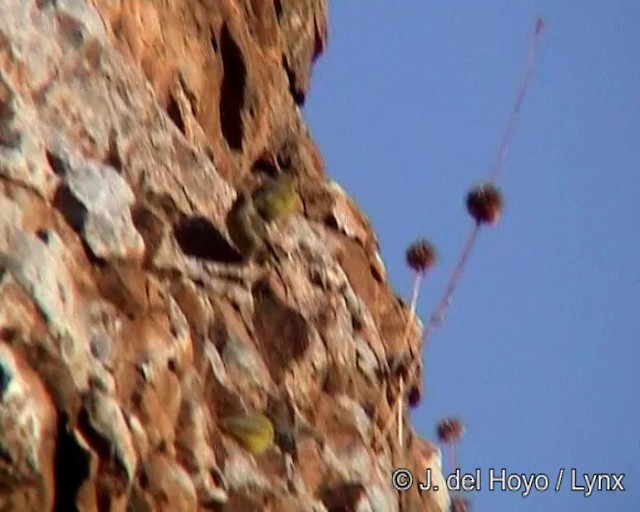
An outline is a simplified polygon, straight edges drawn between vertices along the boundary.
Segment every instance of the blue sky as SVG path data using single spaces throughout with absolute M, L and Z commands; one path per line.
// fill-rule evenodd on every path
M 526 499 L 518 493 L 483 490 L 472 495 L 475 511 L 640 511 L 640 211 L 640 2 L 607 0 L 515 2 L 491 0 L 480 2 L 398 2 L 371 0 L 365 2 L 331 1 L 329 47 L 318 63 L 304 112 L 325 159 L 328 175 L 342 184 L 374 222 L 391 280 L 398 293 L 408 297 L 411 275 L 404 263 L 404 248 L 418 236 L 427 236 L 439 249 L 440 263 L 425 281 L 418 310 L 423 320 L 429 317 L 471 224 L 463 205 L 466 191 L 488 173 L 515 94 L 526 51 L 527 38 L 537 13 L 547 21 L 536 69 L 500 182 L 507 206 L 500 225 L 483 230 L 444 326 L 435 333 L 425 354 L 426 392 L 424 404 L 412 415 L 419 433 L 433 439 L 436 420 L 448 414 L 460 415 L 468 429 L 458 451 L 463 470 L 505 468 L 512 473 L 547 473 L 553 487 L 559 468 L 576 468 L 581 473 L 625 473 L 626 492 L 596 492 L 589 498 L 571 490 L 566 478 L 561 492 L 534 492 Z

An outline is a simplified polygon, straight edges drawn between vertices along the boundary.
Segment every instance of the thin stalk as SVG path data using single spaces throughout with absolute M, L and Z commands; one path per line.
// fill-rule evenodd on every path
M 539 39 L 544 23 L 541 18 L 537 18 L 535 25 L 529 40 L 529 47 L 524 71 L 522 75 L 513 106 L 511 111 L 497 151 L 495 161 L 489 176 L 489 181 L 494 182 L 498 177 L 504 167 L 507 151 L 516 125 L 517 119 L 524 101 L 526 93 L 531 82 L 535 66 L 535 62 L 539 43 Z
M 480 229 L 480 224 L 476 223 L 468 235 L 457 262 L 450 276 L 440 300 L 436 308 L 432 314 L 423 334 L 423 338 L 426 344 L 432 332 L 440 326 L 443 322 L 446 314 L 451 304 L 452 297 L 462 277 L 466 264 L 474 246 Z
M 455 470 L 459 467 L 458 465 L 456 447 L 456 443 L 452 442 L 453 443 L 449 443 L 450 460 L 451 468 L 451 472 L 455 472 Z
M 394 413 L 397 413 L 398 433 L 399 447 L 403 448 L 403 406 L 402 408 L 404 393 L 404 380 L 401 376 L 399 384 L 399 394 L 391 409 L 391 412 L 382 430 L 382 438 L 386 436 L 394 420 Z M 409 313 L 403 334 L 401 346 L 407 343 L 411 325 L 415 317 L 421 284 L 424 276 L 424 272 L 415 272 L 413 280 Z M 408 371 L 409 381 L 415 372 L 410 369 Z
M 398 433 L 398 442 L 401 450 L 403 447 L 403 413 L 404 405 L 403 407 L 404 395 L 404 380 L 401 376 L 399 386 L 398 404 L 397 411 Z
M 511 112 L 497 150 L 495 162 L 490 171 L 488 178 L 489 182 L 495 182 L 504 168 L 508 148 L 515 130 L 516 123 L 533 76 L 540 35 L 544 26 L 543 20 L 538 16 L 529 40 L 529 45 L 525 67 Z M 481 225 L 476 222 L 466 239 L 455 267 L 451 274 L 441 298 L 424 331 L 423 336 L 424 344 L 428 343 L 430 335 L 442 324 L 452 300 L 453 295 L 461 279 L 467 262 L 477 239 Z M 422 275 L 417 273 L 414 280 L 410 313 L 403 339 L 406 340 L 415 311 L 418 292 Z M 391 413 L 382 431 L 383 439 L 387 435 L 392 423 L 397 409 L 402 403 L 402 394 L 395 401 L 391 409 Z M 415 357 L 413 362 L 408 369 L 407 380 L 411 381 L 415 376 L 419 366 L 419 360 Z M 399 431 L 402 427 L 401 409 L 398 413 Z M 401 378 L 401 387 L 404 388 L 404 382 Z M 455 464 L 455 451 L 452 458 Z M 399 444 L 402 448 L 402 440 Z
M 537 18 L 529 40 L 529 46 L 524 71 L 522 75 L 513 106 L 497 150 L 496 158 L 487 180 L 492 183 L 496 181 L 504 167 L 508 148 L 515 130 L 517 120 L 533 75 L 540 35 L 544 24 L 541 18 Z M 424 336 L 425 343 L 427 343 L 430 335 L 442 324 L 447 311 L 450 306 L 453 295 L 458 285 L 469 257 L 475 244 L 481 226 L 477 222 L 468 236 L 460 254 L 458 261 L 451 275 L 440 300 L 425 329 Z

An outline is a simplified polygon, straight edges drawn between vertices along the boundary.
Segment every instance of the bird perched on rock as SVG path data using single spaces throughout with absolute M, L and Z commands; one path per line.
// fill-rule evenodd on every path
M 243 257 L 247 259 L 264 259 L 268 253 L 266 224 L 256 209 L 253 200 L 249 194 L 245 193 L 240 196 L 227 215 L 227 227 L 232 240 Z
M 267 178 L 253 195 L 253 200 L 257 211 L 265 222 L 269 223 L 291 213 L 294 209 L 299 198 L 297 190 L 295 178 L 291 174 L 282 172 L 275 178 Z
M 255 412 L 243 412 L 236 414 L 221 418 L 220 423 L 221 428 L 235 439 L 244 447 L 254 455 L 260 455 L 273 446 L 275 438 L 275 433 L 274 426 L 270 419 L 263 414 Z
M 267 225 L 291 213 L 294 209 L 299 197 L 294 177 L 287 173 L 280 173 L 277 178 L 267 178 L 255 191 L 251 196 L 245 192 L 240 196 L 227 215 L 227 226 L 230 237 L 243 257 L 249 260 L 264 261 L 273 251 L 268 240 Z
M 272 420 L 274 425 L 275 435 L 275 443 L 283 453 L 291 456 L 294 462 L 298 463 L 298 444 L 301 438 L 309 436 L 313 438 L 319 445 L 323 447 L 325 442 L 324 438 L 309 422 L 302 414 L 291 398 L 284 399 L 281 397 L 271 396 L 266 414 L 267 413 Z

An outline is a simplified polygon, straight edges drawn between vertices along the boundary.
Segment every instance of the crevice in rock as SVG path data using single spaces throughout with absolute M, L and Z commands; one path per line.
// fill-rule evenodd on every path
M 295 71 L 289 64 L 287 57 L 283 55 L 282 63 L 284 68 L 287 75 L 289 86 L 289 91 L 296 104 L 300 106 L 304 105 L 305 99 L 305 95 L 304 91 L 299 90 L 296 86 L 296 76 Z
M 66 185 L 62 185 L 58 187 L 53 199 L 53 205 L 63 216 L 66 222 L 80 235 L 89 211 L 86 208 L 72 193 Z M 93 264 L 100 266 L 106 265 L 106 261 L 94 253 L 84 238 L 80 236 L 80 242 L 89 261 Z
M 242 150 L 244 131 L 242 112 L 244 106 L 247 70 L 241 50 L 233 38 L 226 24 L 222 27 L 220 44 L 223 67 L 223 77 L 221 86 L 219 107 L 221 128 L 223 136 L 232 150 Z
M 238 253 L 227 241 L 224 237 L 212 224 L 208 219 L 200 216 L 193 217 L 186 217 L 179 222 L 174 228 L 174 234 L 177 242 L 182 250 L 186 255 L 206 260 L 224 263 L 237 263 L 243 259 Z
M 77 442 L 65 419 L 60 419 L 58 427 L 58 438 L 54 464 L 56 478 L 54 512 L 71 512 L 79 510 L 76 501 L 79 489 L 90 475 L 90 456 Z
M 281 18 L 283 13 L 283 9 L 281 0 L 274 0 L 274 7 L 277 21 L 279 22 Z
M 277 162 L 275 158 L 276 157 L 270 158 L 269 155 L 264 154 L 256 159 L 253 164 L 251 168 L 251 173 L 257 175 L 266 174 L 274 178 L 278 175 L 278 171 Z
M 123 164 L 122 158 L 119 147 L 115 131 L 112 131 L 109 138 L 109 144 L 108 149 L 105 160 L 106 164 L 112 167 L 120 174 L 122 174 Z
M 214 53 L 218 53 L 219 47 L 217 39 L 214 31 L 210 29 L 210 44 L 212 49 Z
M 67 186 L 63 185 L 57 188 L 53 201 L 53 205 L 57 210 L 61 212 L 65 219 L 76 231 L 80 231 L 86 219 L 88 212 L 86 208 L 73 194 Z
M 185 125 L 179 105 L 173 94 L 169 94 L 169 102 L 166 110 L 168 115 L 178 129 L 184 134 L 186 134 Z
M 52 152 L 47 150 L 46 155 L 47 160 L 53 172 L 59 176 L 64 176 L 66 172 L 66 166 L 62 158 Z

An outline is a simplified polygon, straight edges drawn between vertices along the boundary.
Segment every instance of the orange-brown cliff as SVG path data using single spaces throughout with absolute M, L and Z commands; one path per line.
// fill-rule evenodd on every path
M 395 427 L 387 437 L 380 434 L 397 390 L 396 361 L 419 354 L 419 325 L 414 326 L 408 343 L 402 340 L 408 312 L 388 284 L 371 225 L 350 198 L 325 176 L 322 159 L 300 112 L 310 81 L 312 65 L 327 43 L 327 6 L 325 0 L 5 0 L 0 3 L 0 510 L 33 511 L 342 511 L 447 510 L 446 492 L 398 495 L 391 485 L 392 468 L 402 466 L 423 473 L 428 466 L 440 474 L 438 450 L 406 427 L 401 450 Z M 227 216 L 237 197 L 280 169 L 297 176 L 300 200 L 294 212 L 269 227 L 269 241 L 278 257 L 261 262 L 243 260 L 227 231 Z M 296 458 L 275 447 L 256 457 L 219 429 L 221 416 L 241 408 L 285 411 L 284 418 L 308 423 L 307 434 L 298 436 Z

